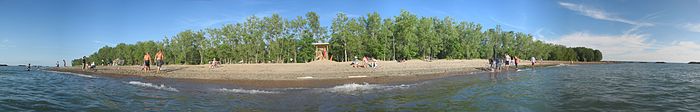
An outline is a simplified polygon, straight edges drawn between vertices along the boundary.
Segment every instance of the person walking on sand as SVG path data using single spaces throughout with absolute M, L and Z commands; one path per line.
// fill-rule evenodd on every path
M 156 58 L 157 70 L 158 74 L 160 72 L 162 65 L 164 65 L 163 59 L 164 55 L 162 51 L 163 50 L 159 50 L 156 54 Z
M 63 66 L 66 67 L 67 67 L 65 59 L 63 59 Z
M 357 56 L 354 56 L 354 58 L 351 64 L 352 67 L 354 68 L 359 67 L 359 63 L 358 58 Z
M 147 52 L 144 56 L 144 69 L 143 67 L 144 71 L 150 71 L 150 57 L 151 59 L 150 53 Z

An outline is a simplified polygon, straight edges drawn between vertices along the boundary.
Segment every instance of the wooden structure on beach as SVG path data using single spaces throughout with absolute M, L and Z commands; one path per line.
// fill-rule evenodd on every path
M 322 43 L 318 42 L 320 43 L 312 43 L 312 45 L 314 45 L 316 49 L 315 50 L 315 56 L 314 61 L 317 60 L 330 60 L 330 56 L 328 55 L 328 51 L 330 48 L 330 47 L 329 43 Z

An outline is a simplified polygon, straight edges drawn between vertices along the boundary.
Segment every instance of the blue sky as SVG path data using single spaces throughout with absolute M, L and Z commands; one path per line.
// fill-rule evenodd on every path
M 113 46 L 118 43 L 132 43 L 145 40 L 161 40 L 166 36 L 171 36 L 183 30 L 192 29 L 196 30 L 205 28 L 218 27 L 224 24 L 240 22 L 250 15 L 265 16 L 277 13 L 286 18 L 301 16 L 310 11 L 318 12 L 322 26 L 328 26 L 336 13 L 343 12 L 352 17 L 362 16 L 372 12 L 377 12 L 384 18 L 396 16 L 402 8 L 420 16 L 435 16 L 440 17 L 449 16 L 458 21 L 469 21 L 479 23 L 489 29 L 501 24 L 505 30 L 511 30 L 533 34 L 537 39 L 552 43 L 563 44 L 569 46 L 584 46 L 602 50 L 605 56 L 603 60 L 668 61 L 677 62 L 700 61 L 700 4 L 699 0 L 676 0 L 670 1 L 648 0 L 489 0 L 448 1 L 356 0 L 309 1 L 295 0 L 274 1 L 270 0 L 250 1 L 178 0 L 147 1 L 143 0 L 60 0 L 0 0 L 0 63 L 11 64 L 22 64 L 31 63 L 45 65 L 52 65 L 58 60 L 66 59 L 67 61 L 90 54 L 105 45 Z

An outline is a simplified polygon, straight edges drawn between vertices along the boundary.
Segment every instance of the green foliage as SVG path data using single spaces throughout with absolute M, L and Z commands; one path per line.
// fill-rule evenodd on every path
M 579 61 L 600 61 L 602 58 L 602 52 L 601 54 L 599 50 L 589 49 L 591 48 L 580 47 L 576 47 L 574 48 L 570 48 L 573 49 L 576 53 L 578 62 Z
M 206 64 L 215 58 L 223 63 L 300 63 L 312 61 L 314 57 L 315 48 L 311 43 L 320 42 L 329 42 L 331 47 L 329 53 L 335 61 L 350 61 L 355 56 L 361 57 L 366 56 L 384 60 L 422 59 L 428 57 L 442 59 L 448 59 L 501 58 L 506 54 L 526 59 L 533 56 L 539 59 L 573 61 L 601 61 L 602 53 L 598 50 L 582 47 L 570 48 L 533 39 L 532 35 L 520 32 L 504 31 L 498 26 L 485 30 L 481 24 L 470 22 L 455 22 L 451 17 L 419 17 L 403 9 L 399 15 L 392 18 L 382 18 L 377 12 L 369 13 L 365 16 L 357 17 L 349 17 L 343 13 L 338 13 L 332 21 L 330 28 L 322 27 L 319 22 L 319 16 L 314 12 L 310 12 L 292 19 L 286 19 L 278 14 L 260 18 L 255 16 L 248 17 L 245 22 L 225 25 L 218 28 L 209 28 L 197 31 L 185 30 L 172 37 L 166 37 L 160 41 L 143 41 L 132 44 L 121 43 L 113 47 L 105 46 L 87 57 L 88 62 L 94 62 L 98 64 L 108 64 L 110 60 L 119 59 L 125 60 L 126 65 L 142 65 L 144 53 L 150 53 L 153 58 L 158 50 L 163 50 L 165 54 L 165 62 L 169 64 Z M 73 65 L 80 65 L 81 58 L 73 60 Z

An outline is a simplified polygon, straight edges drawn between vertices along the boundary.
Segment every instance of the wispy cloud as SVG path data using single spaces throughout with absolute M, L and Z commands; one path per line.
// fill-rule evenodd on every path
M 518 30 L 522 30 L 524 29 L 523 27 L 511 24 L 501 21 L 493 17 L 490 17 L 491 20 L 501 25 L 505 25 L 505 26 L 513 28 Z
M 243 22 L 249 17 L 253 16 L 253 15 L 257 17 L 265 17 L 270 16 L 275 13 L 281 13 L 285 11 L 281 10 L 275 10 L 273 11 L 264 11 L 251 14 L 232 15 L 228 14 L 220 14 L 216 16 L 205 17 L 193 18 L 185 18 L 181 19 L 181 23 L 183 24 L 183 27 L 190 29 L 196 29 L 212 27 L 217 27 L 214 25 L 219 25 L 231 23 L 238 23 Z
M 245 17 L 241 16 L 242 17 L 226 16 L 222 16 L 220 17 L 199 18 L 197 19 L 191 18 L 187 18 L 182 20 L 182 24 L 184 24 L 184 27 L 189 28 L 198 28 L 211 27 L 218 24 L 227 23 L 232 23 L 241 22 L 245 20 Z
M 696 32 L 700 33 L 700 23 L 687 23 L 681 26 L 682 27 L 689 31 Z
M 583 15 L 586 16 L 596 19 L 603 20 L 626 23 L 637 26 L 654 26 L 654 24 L 646 22 L 638 21 L 627 19 L 613 15 L 603 10 L 589 7 L 583 5 L 571 3 L 563 2 L 558 2 L 560 6 L 562 6 L 570 10 L 572 10 L 578 12 Z
M 535 37 L 538 38 L 544 38 L 544 35 L 542 33 L 544 30 L 544 28 L 539 28 L 535 33 Z
M 102 46 L 106 45 L 109 46 L 113 46 L 117 45 L 109 42 L 105 42 L 97 40 L 96 40 L 92 42 L 94 42 L 94 43 L 99 45 Z
M 659 15 L 662 11 L 651 13 L 636 21 L 617 16 L 603 10 L 590 7 L 578 4 L 563 2 L 558 2 L 560 6 L 570 10 L 578 12 L 582 15 L 596 19 L 624 23 L 632 25 L 632 27 L 622 32 L 622 34 L 616 35 L 604 35 L 585 32 L 574 32 L 560 37 L 559 39 L 553 40 L 550 42 L 571 46 L 583 46 L 601 50 L 604 55 L 604 60 L 615 60 L 638 61 L 665 61 L 676 62 L 699 61 L 694 56 L 700 56 L 700 48 L 700 44 L 692 41 L 676 41 L 668 43 L 658 43 L 650 37 L 651 34 L 639 31 L 640 28 L 653 26 L 656 24 L 644 21 L 659 17 Z M 698 24 L 687 23 L 679 26 L 693 32 L 700 32 L 700 23 Z
M 0 40 L 0 49 L 8 48 L 12 48 L 15 47 L 12 43 L 11 44 L 9 39 L 3 39 L 5 38 L 1 39 Z

